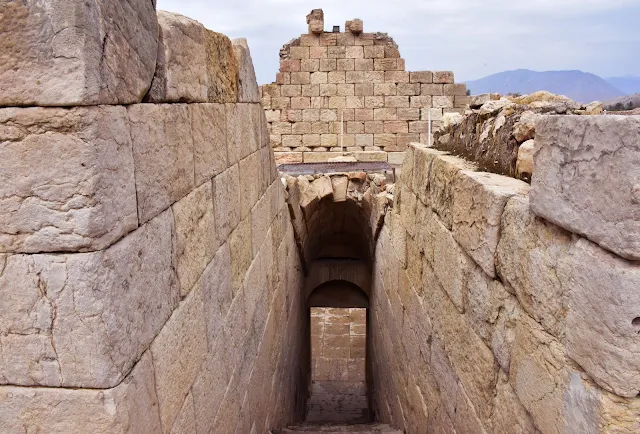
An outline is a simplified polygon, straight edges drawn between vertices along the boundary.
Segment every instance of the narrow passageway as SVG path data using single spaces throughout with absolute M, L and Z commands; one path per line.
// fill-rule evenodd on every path
M 367 391 L 365 370 L 366 344 L 366 308 L 320 308 L 314 307 L 310 309 L 311 321 L 311 358 L 312 364 L 310 393 L 306 416 L 306 422 L 329 422 L 358 423 L 369 422 L 370 416 L 367 400 Z

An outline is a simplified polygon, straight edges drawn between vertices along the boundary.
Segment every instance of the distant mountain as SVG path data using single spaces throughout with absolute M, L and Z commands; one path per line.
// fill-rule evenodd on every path
M 606 78 L 606 81 L 618 89 L 629 95 L 640 93 L 640 77 L 627 76 L 623 77 L 616 77 Z
M 507 71 L 491 75 L 481 79 L 467 82 L 467 88 L 474 94 L 494 92 L 503 94 L 512 93 L 528 94 L 536 91 L 545 90 L 553 93 L 567 96 L 577 101 L 585 103 L 593 101 L 608 101 L 626 94 L 598 76 L 580 71 L 554 71 L 538 72 L 529 70 L 519 69 L 520 70 Z

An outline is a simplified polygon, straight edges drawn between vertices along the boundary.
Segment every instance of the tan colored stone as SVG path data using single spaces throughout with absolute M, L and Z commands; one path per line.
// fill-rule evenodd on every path
M 207 345 L 206 330 L 204 318 L 202 292 L 198 289 L 191 292 L 181 303 L 152 344 L 151 349 L 155 371 L 155 382 L 158 399 L 160 416 L 164 432 L 169 433 L 194 382 L 207 353 Z
M 244 218 L 231 234 L 229 240 L 231 263 L 231 280 L 234 297 L 240 289 L 245 276 L 246 272 L 251 264 L 253 257 L 253 252 L 251 226 L 250 218 Z
M 410 75 L 410 83 L 433 83 L 433 73 L 429 71 L 422 71 L 420 72 L 411 72 Z
M 500 372 L 494 406 L 495 410 L 491 418 L 491 425 L 494 433 L 509 433 L 520 434 L 533 433 L 537 430 L 529 414 L 519 401 L 505 374 Z
M 3 162 L 0 172 L 0 219 L 3 223 L 0 232 L 0 252 L 36 252 L 85 251 L 104 249 L 137 226 L 134 169 L 131 139 L 126 112 L 122 107 L 105 107 L 58 109 L 33 108 L 29 109 L 0 109 L 0 158 Z
M 149 87 L 155 70 L 158 42 L 158 24 L 154 3 L 146 1 L 134 1 L 124 5 L 120 2 L 107 0 L 89 3 L 74 1 L 50 1 L 46 3 L 3 2 L 2 9 L 0 47 L 3 57 L 0 67 L 0 106 L 61 106 L 140 103 Z
M 194 152 L 191 125 L 188 108 L 186 104 L 141 104 L 128 107 L 132 138 L 139 221 L 143 223 L 149 220 L 189 193 L 194 188 Z
M 529 211 L 529 201 L 525 198 L 516 196 L 510 199 L 505 208 L 501 223 L 501 236 L 496 253 L 496 267 L 501 279 L 513 289 L 524 310 L 544 327 L 546 331 L 557 337 L 563 337 L 565 330 L 565 318 L 567 310 L 567 283 L 557 273 L 559 261 L 567 255 L 572 243 L 570 234 L 552 224 L 536 217 Z
M 228 166 L 227 157 L 226 125 L 225 112 L 225 107 L 221 104 L 190 104 L 188 107 L 191 120 L 191 129 L 193 137 L 195 172 L 195 184 L 199 185 L 225 170 Z
M 640 265 L 620 258 L 604 250 L 587 240 L 582 239 L 572 246 L 570 254 L 561 258 L 557 272 L 563 282 L 571 283 L 567 285 L 568 295 L 566 321 L 566 337 L 567 355 L 578 363 L 594 380 L 602 388 L 623 397 L 636 397 L 640 391 L 640 382 L 636 374 L 640 369 L 639 363 L 640 344 L 637 338 L 640 327 L 640 303 L 637 297 L 637 290 L 640 286 Z
M 215 232 L 214 215 L 212 195 L 212 184 L 207 182 L 180 201 L 176 202 L 172 207 L 174 217 L 176 236 L 176 269 L 179 282 L 181 296 L 185 296 L 197 282 L 204 270 L 212 259 L 217 247 L 217 241 Z
M 260 103 L 260 98 L 250 53 L 246 40 L 242 39 L 237 39 L 232 42 L 227 36 L 205 29 L 204 36 L 204 42 L 206 54 L 207 90 L 207 101 L 216 103 L 245 102 Z
M 58 255 L 9 255 L 0 259 L 2 271 L 0 278 L 0 310 L 5 313 L 0 318 L 0 382 L 29 386 L 71 387 L 78 388 L 108 388 L 119 384 L 149 345 L 171 314 L 177 300 L 177 290 L 173 274 L 173 215 L 168 210 L 109 248 L 96 253 Z
M 530 177 L 534 171 L 534 160 L 535 144 L 534 140 L 527 140 L 518 147 L 518 153 L 516 165 L 516 171 L 518 176 L 527 175 Z
M 213 180 L 213 190 L 215 218 L 215 232 L 218 238 L 218 244 L 222 244 L 237 226 L 241 219 L 241 208 L 240 203 L 241 199 L 240 186 L 240 174 L 238 165 L 236 164 L 215 177 Z
M 564 433 L 566 426 L 564 411 L 564 395 L 568 379 L 568 374 L 564 354 L 564 349 L 557 340 L 543 331 L 538 324 L 524 314 L 517 325 L 515 343 L 512 355 L 509 381 L 523 406 L 530 414 L 536 427 L 543 433 Z
M 500 222 L 504 208 L 509 198 L 515 195 L 526 195 L 529 190 L 529 185 L 521 181 L 508 177 L 482 172 L 463 171 L 458 172 L 453 182 L 452 233 L 454 238 L 489 277 L 496 278 L 496 273 L 494 260 L 500 235 Z
M 158 46 L 158 60 L 153 81 L 145 100 L 149 102 L 208 102 L 207 52 L 205 45 L 207 30 L 198 22 L 179 14 L 162 11 L 158 13 L 158 23 L 160 28 Z M 217 40 L 211 41 L 211 46 L 215 48 Z M 236 86 L 232 95 L 236 98 Z
M 433 73 L 433 83 L 444 84 L 449 84 L 454 83 L 454 76 L 453 72 L 447 71 L 436 71 L 434 72 Z
M 229 165 L 232 165 L 256 151 L 261 147 L 261 142 L 260 127 L 263 110 L 259 104 L 226 104 L 227 138 L 227 145 Z
M 80 389 L 30 388 L 7 386 L 0 387 L 0 431 L 4 433 L 31 432 L 71 433 L 86 432 L 105 434 L 139 434 L 161 432 L 161 425 L 158 412 L 149 409 L 155 409 L 158 403 L 154 386 L 154 375 L 152 361 L 147 351 L 138 362 L 130 374 L 116 388 L 103 390 Z
M 534 158 L 536 172 L 532 180 L 531 207 L 534 213 L 564 228 L 583 235 L 604 248 L 630 260 L 640 260 L 640 184 L 638 178 L 638 168 L 640 164 L 640 145 L 637 140 L 640 129 L 640 119 L 633 117 L 603 116 L 545 116 L 536 125 L 536 150 Z

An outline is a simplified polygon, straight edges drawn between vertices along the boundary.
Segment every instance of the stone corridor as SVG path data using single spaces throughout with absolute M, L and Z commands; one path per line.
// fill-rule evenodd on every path
M 364 32 L 362 20 L 349 20 L 344 32 L 325 32 L 321 10 L 308 15 L 309 32 L 287 45 L 275 86 L 259 88 L 246 39 L 231 40 L 182 15 L 157 10 L 149 0 L 46 1 L 0 1 L 0 362 L 0 433 L 199 434 L 361 433 L 631 434 L 640 432 L 640 261 L 640 118 L 596 115 L 563 97 L 542 93 L 521 98 L 465 97 L 450 72 L 405 72 L 399 49 L 387 34 Z M 463 149 L 475 143 L 487 144 L 503 157 L 495 167 L 467 151 L 468 160 L 440 149 Z M 526 171 L 519 171 L 517 135 L 535 151 Z M 324 161 L 322 166 L 277 165 L 275 152 L 286 161 Z M 338 112 L 349 124 L 338 146 Z M 432 148 L 425 114 L 433 118 L 435 133 Z

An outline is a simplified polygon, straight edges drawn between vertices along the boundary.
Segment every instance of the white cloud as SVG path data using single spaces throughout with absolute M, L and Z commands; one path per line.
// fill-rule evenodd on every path
M 345 20 L 357 17 L 363 19 L 366 31 L 388 32 L 397 42 L 409 69 L 452 69 L 460 79 L 472 79 L 507 69 L 526 68 L 542 70 L 551 69 L 580 69 L 605 76 L 631 74 L 640 75 L 640 63 L 633 54 L 640 43 L 640 30 L 635 22 L 640 13 L 640 6 L 636 0 L 396 0 L 328 0 L 313 2 L 302 0 L 213 0 L 158 0 L 158 8 L 178 12 L 202 22 L 207 27 L 234 37 L 247 36 L 260 83 L 273 81 L 278 68 L 278 51 L 284 43 L 306 31 L 305 15 L 313 8 L 322 7 L 325 13 L 325 25 L 328 30 L 333 25 L 344 26 Z

